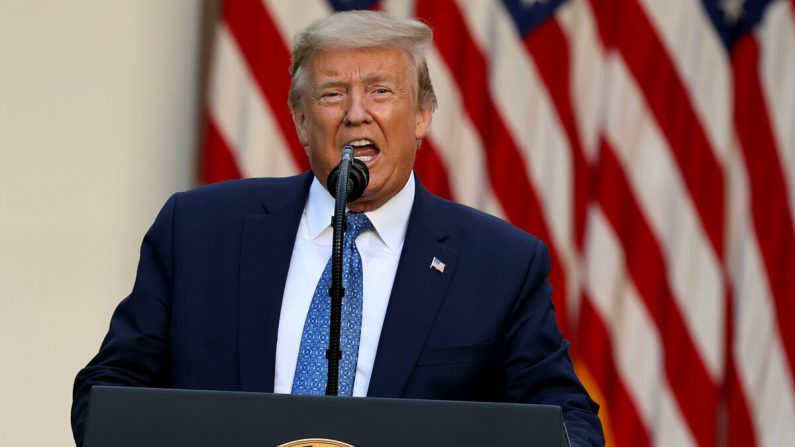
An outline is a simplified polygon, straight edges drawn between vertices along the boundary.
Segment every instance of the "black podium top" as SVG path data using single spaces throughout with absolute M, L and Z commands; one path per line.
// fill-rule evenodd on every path
M 128 446 L 165 447 L 184 446 L 275 447 L 301 439 L 320 438 L 335 440 L 358 447 L 427 446 L 568 446 L 560 408 L 555 406 L 397 399 L 283 395 L 279 394 L 119 387 L 93 387 L 83 447 Z M 312 446 L 310 442 L 295 445 Z

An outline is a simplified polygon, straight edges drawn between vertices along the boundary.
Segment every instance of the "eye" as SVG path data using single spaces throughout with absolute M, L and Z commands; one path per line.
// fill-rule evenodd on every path
M 321 91 L 317 99 L 320 103 L 329 105 L 341 103 L 339 102 L 342 101 L 344 94 L 339 90 L 329 90 L 325 91 Z
M 385 87 L 377 87 L 372 91 L 376 94 L 381 95 L 385 95 L 391 93 L 391 90 Z

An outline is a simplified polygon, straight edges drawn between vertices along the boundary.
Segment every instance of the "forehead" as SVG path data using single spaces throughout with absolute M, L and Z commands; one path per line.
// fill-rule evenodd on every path
M 342 80 L 353 80 L 372 77 L 387 78 L 401 80 L 409 76 L 412 68 L 411 59 L 408 53 L 400 49 L 388 47 L 375 47 L 373 48 L 328 48 L 319 51 L 312 56 L 309 66 L 309 72 L 313 81 L 318 82 L 327 80 L 331 78 Z

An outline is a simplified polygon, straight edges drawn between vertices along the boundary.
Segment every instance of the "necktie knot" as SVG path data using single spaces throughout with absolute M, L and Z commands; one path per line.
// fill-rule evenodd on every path
M 372 223 L 364 213 L 348 212 L 346 215 L 347 221 L 346 238 L 350 238 L 354 240 L 363 232 L 373 227 Z

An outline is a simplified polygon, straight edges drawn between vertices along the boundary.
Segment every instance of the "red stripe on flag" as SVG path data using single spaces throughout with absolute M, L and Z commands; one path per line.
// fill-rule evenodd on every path
M 570 94 L 571 86 L 570 54 L 567 39 L 556 19 L 548 19 L 540 25 L 524 39 L 526 48 L 533 58 L 553 101 L 557 111 L 558 117 L 563 125 L 571 147 L 572 162 L 573 192 L 574 239 L 577 247 L 581 249 L 584 236 L 586 213 L 590 198 L 590 170 L 584 154 L 578 132 Z
M 287 102 L 290 83 L 290 76 L 286 67 L 290 67 L 290 54 L 285 44 L 279 37 L 278 31 L 262 2 L 258 0 L 237 0 L 224 2 L 223 16 L 245 59 L 252 75 L 267 101 L 275 119 L 299 169 L 303 171 L 309 168 L 309 163 L 304 150 L 297 140 L 292 119 Z
M 732 55 L 732 64 L 735 81 L 735 95 L 734 118 L 749 178 L 751 209 L 756 234 L 775 304 L 779 330 L 791 371 L 795 371 L 795 282 L 792 275 L 795 270 L 795 237 L 784 176 L 771 126 L 758 72 L 759 62 L 759 50 L 757 42 L 750 34 L 737 42 Z
M 430 139 L 426 137 L 417 153 L 416 160 L 414 166 L 414 171 L 417 176 L 422 182 L 423 186 L 433 193 L 448 200 L 452 200 L 452 195 L 449 180 L 445 166 L 439 157 L 438 152 Z
M 724 379 L 722 393 L 722 403 L 726 409 L 725 417 L 720 421 L 723 425 L 719 427 L 719 436 L 723 436 L 727 439 L 720 444 L 730 447 L 739 447 L 743 446 L 752 447 L 757 446 L 755 432 L 748 408 L 746 395 L 737 373 L 737 363 L 734 350 L 736 343 L 735 333 L 736 307 L 733 295 L 734 291 L 728 278 L 724 278 L 724 284 L 726 295 L 726 315 L 724 321 L 725 327 L 724 332 L 725 336 L 724 347 Z
M 667 141 L 671 152 L 675 159 L 709 240 L 719 258 L 724 259 L 725 182 L 722 170 L 713 152 L 684 85 L 680 79 L 667 51 L 659 39 L 654 28 L 636 1 L 607 0 L 603 1 L 590 0 L 598 24 L 599 32 L 606 46 L 618 48 L 646 99 L 647 103 Z
M 724 269 L 724 285 L 726 293 L 726 313 L 724 321 L 725 327 L 724 332 L 725 336 L 724 347 L 724 379 L 722 393 L 722 403 L 726 409 L 725 417 L 719 423 L 719 436 L 725 437 L 725 442 L 720 443 L 729 447 L 755 447 L 757 443 L 751 416 L 749 412 L 745 391 L 737 374 L 737 363 L 734 348 L 737 342 L 735 336 L 736 306 L 734 298 L 735 293 Z
M 728 410 L 727 431 L 727 445 L 730 447 L 754 447 L 757 445 L 755 433 L 746 401 L 745 394 L 737 374 L 736 362 L 732 353 L 726 374 L 726 391 L 725 393 Z
M 593 299 L 585 294 L 581 302 L 580 317 L 578 332 L 577 351 L 582 359 L 587 363 L 589 370 L 598 384 L 606 400 L 602 405 L 606 407 L 610 417 L 615 442 L 617 446 L 636 446 L 640 447 L 650 445 L 649 436 L 637 409 L 622 380 L 614 361 L 612 342 L 609 336 L 610 331 L 604 324 L 601 318 L 591 304 Z
M 225 180 L 241 178 L 240 172 L 237 166 L 233 155 L 229 147 L 224 139 L 210 114 L 206 113 L 205 124 L 203 161 L 200 174 L 200 181 L 205 184 L 217 182 Z
M 519 227 L 534 234 L 546 242 L 550 252 L 552 263 L 550 281 L 556 292 L 553 296 L 558 323 L 564 335 L 568 334 L 565 275 L 548 231 L 536 193 L 531 184 L 522 155 L 501 118 L 498 110 L 489 94 L 489 85 L 487 81 L 487 63 L 468 31 L 457 5 L 450 0 L 419 0 L 416 6 L 417 17 L 427 21 L 434 29 L 435 43 L 456 81 L 466 110 L 475 126 L 486 150 L 487 164 L 491 184 L 505 211 L 509 221 Z
M 686 323 L 667 283 L 668 269 L 657 242 L 644 216 L 612 147 L 603 139 L 600 151 L 600 160 L 596 177 L 597 192 L 600 204 L 623 248 L 628 269 L 639 293 L 656 325 L 663 343 L 665 370 L 673 393 L 697 443 L 703 447 L 715 445 L 718 395 L 718 387 L 713 383 L 692 339 Z

